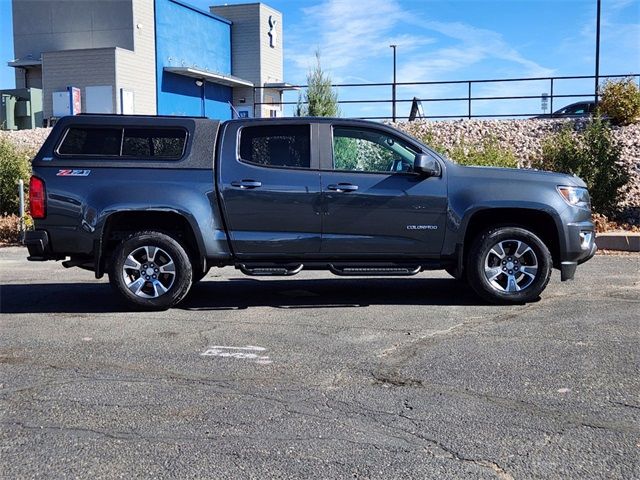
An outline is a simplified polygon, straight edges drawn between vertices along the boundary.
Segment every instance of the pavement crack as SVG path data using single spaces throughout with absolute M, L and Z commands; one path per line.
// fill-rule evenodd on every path
M 608 402 L 612 404 L 628 408 L 636 409 L 640 409 L 640 405 L 629 404 L 629 403 L 617 401 L 610 401 Z
M 53 432 L 63 432 L 79 434 L 89 434 L 116 440 L 137 440 L 145 438 L 133 432 L 113 432 L 81 427 L 71 427 L 55 425 L 48 425 L 34 426 L 21 421 L 2 421 L 0 425 L 10 426 L 12 425 L 28 431 Z
M 474 464 L 480 467 L 492 470 L 499 480 L 513 480 L 514 478 L 506 469 L 496 462 L 492 460 L 472 458 L 464 455 L 443 443 L 439 440 L 427 436 L 415 431 L 410 431 L 403 428 L 397 428 L 405 433 L 425 441 L 434 446 L 442 453 L 438 454 L 428 449 L 425 450 L 436 457 L 447 458 L 462 462 Z M 419 422 L 403 413 L 399 413 L 395 415 L 407 420 L 413 424 L 416 429 L 420 428 Z

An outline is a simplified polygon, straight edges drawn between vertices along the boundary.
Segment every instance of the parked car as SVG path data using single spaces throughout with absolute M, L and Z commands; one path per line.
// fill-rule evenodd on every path
M 595 101 L 583 101 L 581 102 L 577 102 L 566 106 L 552 113 L 537 116 L 533 118 L 563 118 L 570 117 L 568 118 L 590 117 L 595 113 L 596 107 Z
M 100 279 L 106 272 L 112 285 L 134 308 L 167 309 L 184 299 L 193 283 L 203 278 L 211 267 L 234 266 L 247 275 L 291 276 L 303 270 L 327 270 L 337 275 L 407 276 L 426 270 L 445 269 L 455 277 L 465 280 L 481 297 L 492 302 L 519 303 L 537 299 L 550 279 L 552 266 L 560 270 L 562 281 L 573 278 L 577 265 L 591 258 L 596 250 L 589 195 L 584 182 L 575 176 L 530 170 L 459 166 L 408 135 L 379 123 L 334 118 L 248 119 L 220 122 L 203 118 L 97 115 L 61 117 L 33 161 L 33 176 L 30 182 L 30 209 L 36 228 L 25 235 L 30 261 L 64 260 L 63 265 L 91 270 Z

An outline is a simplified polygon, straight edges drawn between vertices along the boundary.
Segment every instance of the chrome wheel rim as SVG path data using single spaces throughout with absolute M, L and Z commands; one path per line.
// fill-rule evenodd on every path
M 125 284 L 131 293 L 139 297 L 148 299 L 157 298 L 165 294 L 172 286 L 176 278 L 175 264 L 171 256 L 163 249 L 153 246 L 142 246 L 132 251 L 127 257 L 122 268 L 122 273 Z
M 520 292 L 531 286 L 535 279 L 539 268 L 537 256 L 531 246 L 521 240 L 509 239 L 496 243 L 485 256 L 484 263 L 484 274 L 487 281 L 492 288 L 498 292 L 510 294 Z

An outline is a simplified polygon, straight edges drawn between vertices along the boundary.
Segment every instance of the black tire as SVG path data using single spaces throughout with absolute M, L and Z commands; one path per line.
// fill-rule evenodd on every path
M 177 304 L 187 295 L 192 283 L 192 266 L 187 253 L 180 243 L 168 235 L 154 231 L 141 231 L 133 234 L 117 246 L 112 255 L 109 272 L 110 283 L 132 307 L 142 310 L 165 310 Z
M 467 258 L 467 274 L 468 282 L 478 295 L 489 302 L 505 304 L 514 303 L 526 303 L 537 299 L 549 282 L 552 268 L 552 258 L 548 248 L 539 237 L 530 231 L 520 227 L 503 226 L 487 229 L 474 240 Z

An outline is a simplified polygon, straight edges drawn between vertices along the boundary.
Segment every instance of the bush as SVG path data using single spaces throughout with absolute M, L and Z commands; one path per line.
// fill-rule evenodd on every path
M 0 243 L 8 243 L 10 244 L 19 242 L 20 232 L 20 221 L 18 216 L 14 215 L 4 216 L 0 217 Z
M 613 124 L 618 125 L 628 125 L 634 123 L 640 116 L 640 91 L 637 85 L 632 78 L 626 78 L 621 80 L 613 81 L 608 80 L 600 87 L 598 109 L 600 114 L 608 117 Z
M 447 148 L 437 142 L 434 137 L 432 131 L 427 131 L 422 138 L 423 142 L 438 152 L 448 157 L 452 160 L 459 164 L 471 166 L 482 166 L 495 167 L 518 168 L 518 163 L 514 154 L 510 149 L 502 147 L 494 137 L 485 138 L 480 145 L 468 145 L 463 139 L 456 145 L 452 148 Z
M 21 179 L 25 182 L 25 196 L 27 193 L 28 185 L 31 174 L 31 166 L 30 162 L 31 152 L 17 148 L 5 138 L 0 138 L 0 214 L 17 214 L 19 209 L 18 180 Z
M 502 147 L 494 137 L 485 138 L 480 146 L 474 146 L 468 147 L 462 142 L 454 148 L 451 154 L 451 158 L 458 163 L 463 165 L 495 167 L 517 168 L 518 164 L 515 155 L 510 149 Z
M 570 128 L 566 128 L 545 140 L 543 144 L 543 158 L 533 163 L 532 167 L 576 175 L 584 180 L 589 189 L 591 197 L 593 210 L 598 213 L 606 215 L 615 214 L 620 197 L 621 189 L 629 180 L 629 174 L 627 170 L 620 162 L 620 156 L 621 148 L 615 141 L 610 127 L 597 116 L 587 126 L 582 134 L 574 134 Z

